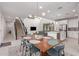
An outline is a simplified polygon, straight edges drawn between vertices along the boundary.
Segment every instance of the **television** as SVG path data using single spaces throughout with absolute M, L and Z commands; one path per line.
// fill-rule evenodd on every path
M 36 27 L 30 27 L 31 32 L 32 31 L 36 31 Z

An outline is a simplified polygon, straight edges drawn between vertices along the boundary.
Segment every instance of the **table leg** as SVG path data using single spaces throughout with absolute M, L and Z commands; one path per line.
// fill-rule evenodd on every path
M 40 51 L 42 57 L 43 56 L 47 56 L 48 55 L 46 50 L 46 52 L 44 52 Z

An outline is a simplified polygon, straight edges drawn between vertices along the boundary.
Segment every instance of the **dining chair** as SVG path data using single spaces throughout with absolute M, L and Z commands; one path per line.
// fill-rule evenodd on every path
M 29 41 L 25 39 L 23 39 L 21 43 L 22 49 L 22 56 L 30 56 L 31 54 L 31 43 L 29 43 Z
M 35 45 L 32 44 L 31 51 L 32 56 L 40 56 L 40 48 L 39 50 L 36 46 L 35 48 Z
M 47 52 L 49 56 L 64 56 L 64 45 L 60 45 L 62 46 L 57 46 L 54 48 L 50 48 Z
M 40 54 L 40 49 L 37 48 L 27 40 L 23 40 L 22 43 L 23 47 L 22 56 L 39 56 Z

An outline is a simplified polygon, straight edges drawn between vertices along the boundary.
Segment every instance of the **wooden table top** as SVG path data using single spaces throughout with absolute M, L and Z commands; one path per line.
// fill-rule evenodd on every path
M 48 42 L 48 40 L 51 40 L 47 38 L 46 40 L 46 38 L 42 38 L 40 41 L 39 39 L 40 43 L 34 45 L 36 46 L 36 47 L 40 49 L 41 52 L 45 52 L 49 49 L 55 46 L 51 45 L 49 45 Z M 59 41 L 58 45 L 60 43 Z M 31 40 L 32 40 L 32 39 L 31 38 Z
M 40 41 L 40 43 L 35 45 L 36 47 L 40 49 L 41 52 L 46 52 L 48 49 L 53 47 L 53 46 L 48 44 L 48 39 L 44 39 Z
M 39 48 L 41 52 L 45 52 L 49 49 L 56 46 L 57 45 L 63 42 L 64 41 L 58 41 L 58 43 L 54 45 L 49 45 L 48 42 L 49 39 L 44 39 L 39 42 L 41 43 L 34 45 L 38 48 Z M 52 38 L 52 40 L 53 40 L 53 39 Z

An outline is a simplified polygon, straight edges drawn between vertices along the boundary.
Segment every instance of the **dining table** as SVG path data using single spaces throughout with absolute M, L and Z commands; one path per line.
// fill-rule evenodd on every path
M 46 56 L 47 54 L 48 49 L 53 48 L 57 45 L 61 43 L 57 41 L 59 40 L 51 39 L 44 39 L 40 41 L 41 42 L 35 45 L 39 50 L 40 48 L 40 52 L 42 56 Z
M 48 49 L 52 48 L 61 43 L 62 42 L 58 40 L 48 36 L 42 36 L 42 38 L 36 39 L 38 38 L 32 39 L 32 37 L 30 38 L 28 38 L 30 43 L 34 44 L 35 46 L 36 47 L 41 50 L 40 51 L 41 56 L 46 56 L 47 54 Z M 27 38 L 26 36 L 25 38 Z M 35 41 L 35 42 L 34 43 L 34 41 Z

